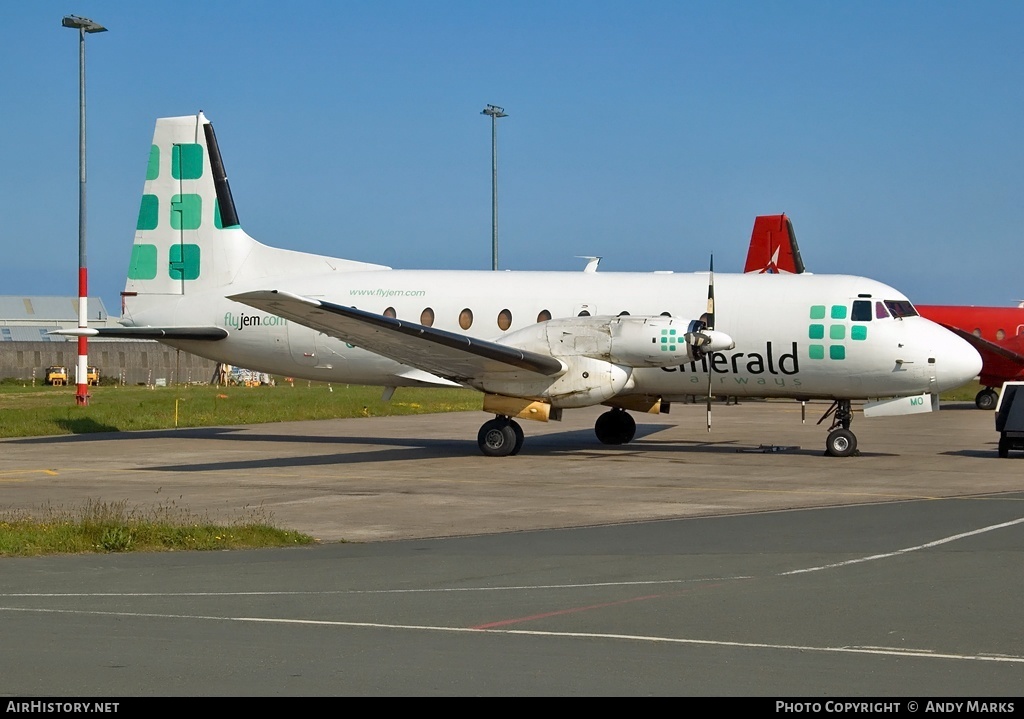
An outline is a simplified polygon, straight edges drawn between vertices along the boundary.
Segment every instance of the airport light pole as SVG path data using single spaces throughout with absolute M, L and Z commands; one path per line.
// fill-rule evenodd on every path
M 497 155 L 496 132 L 496 119 L 502 117 L 508 117 L 503 108 L 488 104 L 481 114 L 491 116 L 492 136 L 492 268 L 493 272 L 498 270 L 498 236 L 497 213 Z
M 78 328 L 83 329 L 88 327 L 86 241 L 86 112 L 85 89 L 85 34 L 103 32 L 106 28 L 89 19 L 73 15 L 69 15 L 62 18 L 62 27 L 78 29 L 79 33 L 79 183 L 79 316 Z M 78 360 L 76 380 L 76 404 L 80 406 L 88 405 L 88 359 L 87 338 L 81 335 L 78 339 Z

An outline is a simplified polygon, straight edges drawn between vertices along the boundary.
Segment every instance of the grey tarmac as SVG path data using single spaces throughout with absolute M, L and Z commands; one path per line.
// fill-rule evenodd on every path
M 824 407 L 783 402 L 715 405 L 714 428 L 706 432 L 703 405 L 674 406 L 672 415 L 641 417 L 636 441 L 623 447 L 603 447 L 592 436 L 593 411 L 567 413 L 563 424 L 526 425 L 527 442 L 520 456 L 494 459 L 478 455 L 474 435 L 485 415 L 472 413 L 3 441 L 0 480 L 4 508 L 122 500 L 144 507 L 170 501 L 226 520 L 260 507 L 280 524 L 320 538 L 316 546 L 274 550 L 61 556 L 0 559 L 1 693 L 10 697 L 73 696 L 126 699 L 159 696 L 758 696 L 774 712 L 773 696 L 818 701 L 863 697 L 898 703 L 955 697 L 1014 703 L 1024 685 L 1024 643 L 1016 598 L 1024 594 L 1024 498 L 1021 453 L 998 459 L 992 413 L 957 405 L 928 416 L 854 420 L 862 454 L 842 460 L 823 456 L 825 428 L 814 425 Z
M 826 426 L 816 424 L 827 403 L 753 402 L 714 406 L 712 431 L 707 431 L 703 404 L 674 405 L 669 415 L 637 415 L 637 438 L 628 445 L 604 446 L 595 439 L 592 427 L 599 410 L 566 411 L 564 422 L 522 422 L 527 440 L 518 457 L 487 458 L 476 447 L 476 431 L 488 415 L 475 413 L 370 418 L 7 440 L 0 442 L 0 480 L 5 508 L 74 507 L 88 501 L 123 501 L 142 509 L 172 502 L 225 522 L 255 513 L 324 541 L 370 541 L 463 535 L 939 497 L 1021 489 L 1021 452 L 998 460 L 993 415 L 960 403 L 931 414 L 891 418 L 855 418 L 852 428 L 859 438 L 860 456 L 839 459 L 823 456 Z

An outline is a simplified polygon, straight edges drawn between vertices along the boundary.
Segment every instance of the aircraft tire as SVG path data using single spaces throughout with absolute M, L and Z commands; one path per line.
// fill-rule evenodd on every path
M 514 456 L 518 454 L 522 448 L 525 440 L 525 435 L 521 426 L 513 420 L 509 420 L 509 424 L 515 433 L 515 443 L 510 456 Z
M 516 433 L 509 420 L 505 418 L 497 418 L 486 422 L 481 427 L 478 433 L 478 445 L 482 453 L 487 456 L 498 457 L 511 455 L 516 450 L 517 438 Z
M 998 396 L 996 392 L 990 388 L 985 388 L 976 395 L 975 401 L 977 409 L 988 410 L 992 410 L 996 407 Z
M 857 441 L 855 436 L 849 429 L 836 429 L 828 434 L 826 442 L 826 454 L 830 456 L 841 457 L 851 456 L 857 450 Z
M 629 413 L 623 410 L 613 409 L 601 414 L 595 424 L 595 434 L 601 443 L 611 445 L 625 444 L 632 440 L 635 435 L 636 429 L 636 422 Z
M 635 436 L 637 427 L 634 418 L 627 412 L 623 411 L 624 419 L 624 435 L 623 444 L 631 442 Z

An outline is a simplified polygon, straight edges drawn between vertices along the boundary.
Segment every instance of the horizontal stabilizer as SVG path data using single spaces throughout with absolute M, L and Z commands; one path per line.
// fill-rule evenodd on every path
M 233 295 L 229 299 L 275 314 L 367 350 L 449 380 L 460 382 L 483 376 L 500 376 L 510 378 L 526 373 L 545 376 L 558 376 L 565 370 L 562 363 L 553 357 L 373 313 L 281 291 L 272 290 L 249 292 Z
M 215 341 L 225 339 L 228 335 L 228 331 L 224 328 L 212 326 L 204 327 L 127 327 L 105 328 L 74 328 L 51 331 L 46 334 L 54 335 L 107 338 L 138 339 L 151 339 L 156 340 L 167 339 Z

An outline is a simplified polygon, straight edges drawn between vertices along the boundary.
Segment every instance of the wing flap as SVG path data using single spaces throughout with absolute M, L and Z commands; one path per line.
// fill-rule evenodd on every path
M 367 350 L 452 381 L 463 382 L 487 377 L 509 379 L 560 375 L 564 370 L 562 363 L 554 357 L 450 332 L 282 291 L 269 290 L 242 293 L 228 298 L 255 308 L 275 314 Z

